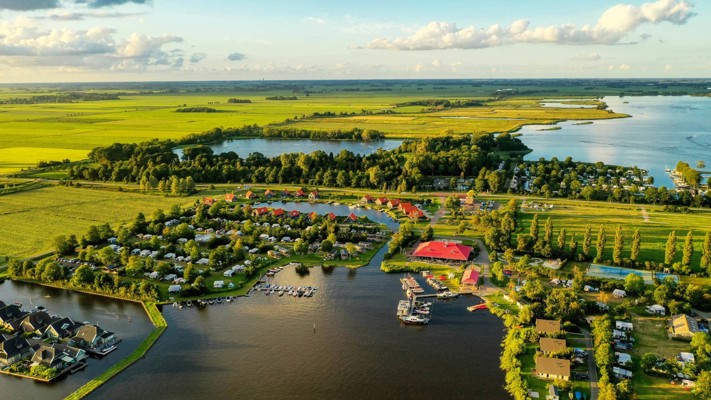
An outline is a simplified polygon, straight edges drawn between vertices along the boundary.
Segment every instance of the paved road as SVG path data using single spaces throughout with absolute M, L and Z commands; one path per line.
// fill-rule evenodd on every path
M 588 330 L 582 329 L 582 332 L 585 338 L 586 350 L 588 354 L 587 359 L 589 374 L 589 378 L 591 394 L 590 395 L 590 400 L 597 400 L 599 391 L 598 384 L 598 378 L 595 364 L 594 359 L 594 348 L 592 339 Z

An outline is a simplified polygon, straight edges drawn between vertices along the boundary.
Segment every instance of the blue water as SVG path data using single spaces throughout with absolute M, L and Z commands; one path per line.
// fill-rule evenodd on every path
M 614 112 L 629 114 L 632 118 L 596 121 L 589 125 L 574 125 L 580 121 L 564 122 L 559 125 L 564 129 L 555 131 L 536 131 L 546 126 L 526 126 L 520 130 L 522 141 L 534 151 L 526 156 L 527 160 L 556 157 L 562 160 L 569 156 L 578 161 L 595 162 L 600 161 L 610 164 L 626 166 L 636 166 L 649 170 L 657 186 L 673 187 L 673 183 L 665 173 L 665 168 L 674 168 L 679 160 L 687 162 L 693 167 L 699 159 L 711 167 L 711 125 L 709 119 L 711 108 L 711 98 L 684 96 L 671 97 L 659 96 L 643 96 L 639 97 L 605 97 L 604 100 Z

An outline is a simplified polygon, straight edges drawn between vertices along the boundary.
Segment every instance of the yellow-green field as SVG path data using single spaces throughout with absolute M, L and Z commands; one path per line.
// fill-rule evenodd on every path
M 85 233 L 89 226 L 108 222 L 114 226 L 125 221 L 131 221 L 138 212 L 143 212 L 149 217 L 152 212 L 159 208 L 166 210 L 173 204 L 183 204 L 192 202 L 195 198 L 153 196 L 139 194 L 52 186 L 8 195 L 0 196 L 0 224 L 4 232 L 0 237 L 0 259 L 4 260 L 4 256 L 17 257 L 26 257 L 36 255 L 51 250 L 51 242 L 54 237 L 61 234 L 66 235 L 75 234 L 79 237 Z
M 55 104 L 0 104 L 0 174 L 5 174 L 36 165 L 40 161 L 68 159 L 74 161 L 81 159 L 93 148 L 119 142 L 140 142 L 152 139 L 177 139 L 191 133 L 203 132 L 216 127 L 240 127 L 248 124 L 267 125 L 305 116 L 318 112 L 359 113 L 363 110 L 372 111 L 393 110 L 396 114 L 335 118 L 309 119 L 292 124 L 292 127 L 325 130 L 360 128 L 381 130 L 391 137 L 411 137 L 468 132 L 498 132 L 515 130 L 526 124 L 547 124 L 566 119 L 580 119 L 589 120 L 622 116 L 597 109 L 543 108 L 536 99 L 516 99 L 492 102 L 485 107 L 459 108 L 435 112 L 424 112 L 421 106 L 395 107 L 397 103 L 428 99 L 490 99 L 490 89 L 473 90 L 464 86 L 444 89 L 418 91 L 413 88 L 397 87 L 391 92 L 344 92 L 330 91 L 305 94 L 288 91 L 244 91 L 240 92 L 147 94 L 129 93 L 120 94 L 120 100 L 91 101 Z M 174 111 L 183 107 L 210 107 L 219 111 L 212 113 L 199 112 L 179 113 Z M 268 95 L 296 95 L 299 100 L 289 101 L 265 100 Z M 0 92 L 0 99 L 27 96 L 21 93 Z M 227 103 L 228 98 L 250 99 L 253 103 L 241 104 Z

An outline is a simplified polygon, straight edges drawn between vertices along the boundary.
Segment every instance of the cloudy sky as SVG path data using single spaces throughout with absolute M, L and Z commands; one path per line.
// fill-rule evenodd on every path
M 711 0 L 680 0 L 564 1 L 556 0 L 516 1 L 463 0 L 429 1 L 362 0 L 355 2 L 300 0 L 0 0 L 0 82 L 184 80 L 414 78 L 696 77 L 711 77 Z

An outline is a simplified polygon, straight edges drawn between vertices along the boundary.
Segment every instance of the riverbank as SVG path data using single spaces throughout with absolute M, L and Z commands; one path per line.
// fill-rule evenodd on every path
M 143 358 L 149 350 L 166 330 L 168 325 L 155 303 L 142 303 L 145 311 L 155 328 L 134 352 L 110 368 L 102 374 L 87 383 L 65 398 L 65 400 L 79 400 L 84 398 L 114 377 L 136 362 Z

